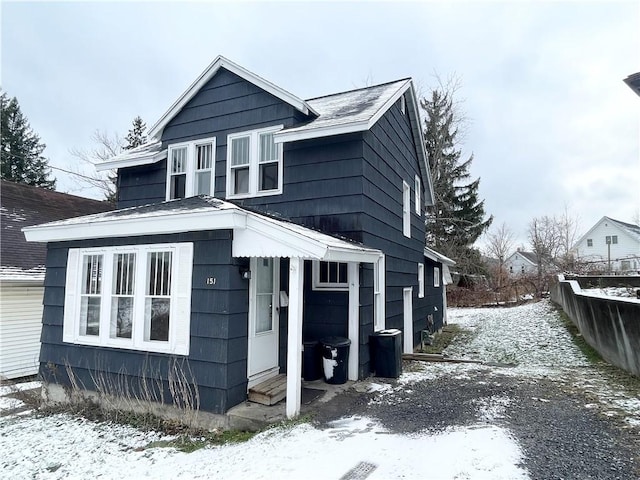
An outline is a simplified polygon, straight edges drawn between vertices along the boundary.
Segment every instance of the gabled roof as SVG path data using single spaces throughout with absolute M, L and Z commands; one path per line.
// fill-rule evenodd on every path
M 537 266 L 538 264 L 538 257 L 535 253 L 519 250 L 517 250 L 517 251 L 510 255 L 505 261 L 505 262 L 510 260 L 513 257 L 517 256 L 521 256 L 522 258 L 533 266 Z
M 86 214 L 108 211 L 113 207 L 104 202 L 62 193 L 42 188 L 1 180 L 0 188 L 0 279 L 14 279 L 43 275 L 46 256 L 46 246 L 27 242 L 21 230 L 24 227 Z
M 424 247 L 424 256 L 434 261 L 442 263 L 449 266 L 453 266 L 457 263 L 453 260 L 428 247 Z
M 162 134 L 163 129 L 213 76 L 217 73 L 220 68 L 224 68 L 257 86 L 292 106 L 301 112 L 306 115 L 310 114 L 314 115 L 318 114 L 306 102 L 281 88 L 222 56 L 218 56 L 173 104 L 149 130 L 149 137 L 159 141 Z
M 635 241 L 640 243 L 640 226 L 628 223 L 613 219 L 607 216 L 603 216 L 600 220 L 593 225 L 574 245 L 571 249 L 574 249 L 581 243 L 601 224 L 606 221 L 610 222 L 611 224 L 616 226 L 620 231 L 625 233 Z
M 638 72 L 628 76 L 628 77 L 623 80 L 636 94 L 640 96 L 640 72 Z
M 296 257 L 332 261 L 353 261 L 374 262 L 383 254 L 378 250 L 369 248 L 357 243 L 329 235 L 286 221 L 244 209 L 234 204 L 208 196 L 201 196 L 118 210 L 48 223 L 25 228 L 24 233 L 29 241 L 39 242 L 161 234 L 226 229 L 233 229 L 233 256 L 238 257 Z

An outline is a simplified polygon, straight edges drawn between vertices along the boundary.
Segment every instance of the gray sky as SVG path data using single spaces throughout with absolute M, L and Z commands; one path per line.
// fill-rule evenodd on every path
M 494 226 L 505 222 L 523 244 L 528 222 L 535 216 L 560 214 L 566 206 L 579 217 L 582 234 L 604 215 L 630 222 L 640 209 L 640 99 L 621 80 L 640 69 L 640 2 L 428 2 L 232 3 L 210 2 L 188 3 L 147 2 L 137 3 L 18 3 L 3 1 L 1 7 L 2 55 L 1 70 L 2 90 L 17 98 L 26 117 L 47 146 L 45 153 L 53 167 L 88 172 L 68 151 L 73 148 L 92 148 L 91 136 L 95 130 L 125 134 L 137 114 L 151 126 L 219 53 L 300 97 L 307 98 L 410 76 L 424 93 L 436 84 L 435 73 L 442 77 L 457 74 L 463 82 L 458 97 L 469 120 L 463 147 L 466 156 L 473 152 L 472 176 L 481 177 L 480 190 L 487 213 L 495 215 Z M 86 196 L 98 196 L 67 175 L 55 170 L 59 190 Z

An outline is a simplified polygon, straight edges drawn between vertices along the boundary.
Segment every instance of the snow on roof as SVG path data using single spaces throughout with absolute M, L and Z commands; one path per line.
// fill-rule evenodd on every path
M 162 143 L 159 141 L 150 141 L 133 149 L 127 150 L 105 161 L 95 164 L 96 170 L 101 171 L 117 168 L 138 165 L 142 165 L 154 163 L 167 157 L 167 150 L 162 148 Z
M 606 217 L 612 222 L 616 224 L 634 238 L 640 242 L 640 226 L 628 223 L 613 219 L 609 217 Z

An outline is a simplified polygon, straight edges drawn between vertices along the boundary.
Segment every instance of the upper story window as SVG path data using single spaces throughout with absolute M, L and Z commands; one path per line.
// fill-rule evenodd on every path
M 68 254 L 63 331 L 63 342 L 188 355 L 190 330 L 190 297 L 193 247 L 191 243 L 143 245 L 81 249 L 70 249 Z
M 315 261 L 313 263 L 313 288 L 319 290 L 348 290 L 347 263 L 339 262 Z
M 618 243 L 618 239 L 617 235 L 612 235 L 614 236 L 606 236 L 606 244 L 616 244 Z
M 593 239 L 587 239 L 587 247 L 592 247 L 593 245 Z
M 411 236 L 410 211 L 410 186 L 403 180 L 403 234 L 407 237 Z
M 421 183 L 420 178 L 416 175 L 414 179 L 414 187 L 415 193 L 414 191 L 415 199 L 414 197 L 415 203 L 415 213 L 421 216 Z
M 227 183 L 226 187 L 227 198 L 239 198 L 266 195 L 282 194 L 282 145 L 274 143 L 274 133 L 283 128 L 280 126 L 246 132 L 235 133 L 228 136 L 227 148 L 228 152 L 227 159 Z
M 168 148 L 167 190 L 166 195 L 167 200 L 183 198 L 202 194 L 213 195 L 215 155 L 215 138 L 211 138 L 171 145 Z

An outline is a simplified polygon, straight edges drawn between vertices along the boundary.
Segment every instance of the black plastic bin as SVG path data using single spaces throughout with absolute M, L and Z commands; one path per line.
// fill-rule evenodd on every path
M 326 337 L 320 340 L 322 348 L 322 360 L 324 377 L 326 382 L 330 384 L 345 384 L 348 378 L 348 364 L 350 344 L 351 342 L 348 338 L 332 336 L 334 337 Z
M 313 340 L 315 341 L 303 341 L 303 356 L 302 365 L 303 379 L 306 381 L 313 381 L 322 377 L 322 370 L 321 353 L 320 342 Z
M 398 378 L 402 372 L 402 332 L 397 329 L 390 329 L 376 332 L 370 335 L 370 350 L 372 365 L 372 369 L 377 377 Z

